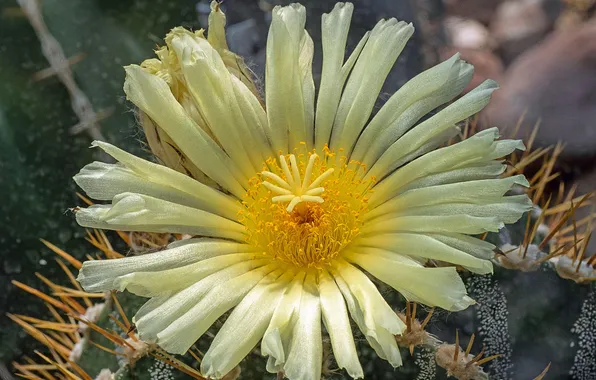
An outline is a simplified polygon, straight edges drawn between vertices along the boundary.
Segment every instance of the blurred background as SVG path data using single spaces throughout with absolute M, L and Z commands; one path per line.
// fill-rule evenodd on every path
M 203 0 L 0 0 L 0 316 L 0 360 L 9 368 L 12 360 L 26 352 L 31 353 L 35 345 L 20 328 L 2 316 L 7 312 L 40 316 L 47 312 L 41 303 L 12 286 L 12 279 L 38 287 L 42 282 L 34 275 L 38 270 L 51 280 L 61 277 L 52 252 L 39 241 L 45 238 L 81 259 L 90 249 L 84 238 L 84 230 L 78 227 L 68 209 L 80 204 L 72 176 L 99 153 L 88 148 L 92 140 L 101 139 L 140 155 L 146 155 L 142 148 L 143 137 L 122 91 L 124 72 L 122 66 L 149 58 L 168 30 L 179 25 L 194 29 L 208 26 L 209 1 Z M 595 0 L 356 0 L 348 47 L 354 47 L 362 35 L 381 18 L 394 17 L 415 23 L 416 31 L 388 78 L 379 104 L 411 77 L 457 52 L 477 68 L 472 87 L 489 77 L 502 85 L 481 117 L 481 125 L 499 126 L 507 137 L 517 129 L 519 137 L 528 137 L 538 121 L 537 146 L 548 146 L 561 141 L 566 145 L 558 163 L 566 184 L 577 184 L 580 194 L 596 189 L 596 33 Z M 221 3 L 229 21 L 227 29 L 230 48 L 244 57 L 258 76 L 263 77 L 266 36 L 272 5 L 286 2 L 271 0 L 227 0 Z M 320 15 L 333 7 L 334 1 L 303 0 L 308 10 L 307 27 L 316 44 L 320 39 Z M 530 379 L 523 372 L 538 374 L 547 362 L 531 359 L 534 353 L 516 351 L 522 373 L 515 378 Z M 315 81 L 320 73 L 321 54 L 319 44 L 314 61 Z M 565 378 L 566 368 L 551 378 Z M 596 379 L 596 372 L 587 373 L 585 379 Z

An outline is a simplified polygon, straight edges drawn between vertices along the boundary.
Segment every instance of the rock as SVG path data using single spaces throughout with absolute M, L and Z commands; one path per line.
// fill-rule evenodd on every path
M 489 32 L 486 27 L 479 22 L 471 19 L 466 19 L 451 16 L 445 19 L 445 27 L 450 45 L 458 49 L 480 49 L 487 48 L 492 44 Z
M 537 119 L 541 120 L 540 129 L 536 141 L 537 146 L 550 146 L 560 141 L 566 144 L 560 159 L 562 163 L 569 162 L 576 164 L 583 161 L 593 165 L 591 161 L 596 155 L 596 20 L 579 28 L 566 32 L 557 32 L 548 37 L 544 42 L 519 57 L 507 70 L 501 83 L 501 90 L 497 91 L 482 117 L 484 124 L 501 128 L 505 137 L 511 132 L 524 112 L 527 111 L 517 137 L 528 137 Z
M 500 58 L 491 51 L 495 45 L 495 41 L 490 35 L 487 27 L 475 20 L 452 16 L 445 18 L 444 24 L 448 43 L 448 47 L 441 49 L 440 54 L 441 61 L 447 59 L 458 51 L 463 59 L 475 66 L 475 71 L 474 76 L 471 82 L 464 91 L 466 92 L 477 86 L 486 79 L 492 79 L 498 81 L 501 77 L 504 69 Z
M 443 0 L 446 8 L 447 14 L 476 20 L 484 24 L 488 24 L 490 21 L 496 9 L 503 0 Z
M 506 62 L 512 61 L 515 57 L 540 41 L 549 28 L 549 21 L 547 15 L 542 6 L 542 0 L 509 0 L 500 4 L 490 25 L 491 34 L 496 41 Z

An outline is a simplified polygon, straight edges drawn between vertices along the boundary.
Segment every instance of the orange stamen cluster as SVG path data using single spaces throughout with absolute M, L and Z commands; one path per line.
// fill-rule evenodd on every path
M 239 219 L 246 227 L 248 243 L 262 248 L 265 254 L 275 259 L 301 268 L 320 267 L 337 257 L 340 251 L 358 235 L 362 224 L 362 216 L 367 210 L 368 193 L 373 181 L 362 181 L 365 169 L 361 163 L 354 161 L 347 162 L 347 157 L 338 157 L 325 148 L 323 157 L 316 157 L 314 152 L 283 156 L 278 160 L 270 158 L 266 161 L 264 171 L 249 180 L 250 187 L 243 201 L 244 209 L 240 212 Z M 301 197 L 295 191 L 299 185 L 296 180 L 296 173 L 293 167 L 283 168 L 285 160 L 291 162 L 302 179 L 310 178 L 317 188 L 323 190 L 317 192 L 316 200 L 310 201 L 308 197 L 304 197 L 298 202 L 291 203 L 290 196 L 280 202 L 280 191 L 266 182 L 276 176 L 280 179 L 276 183 L 283 189 L 283 182 L 294 185 L 287 188 L 296 196 Z M 304 189 L 308 189 L 309 182 L 299 186 Z M 324 179 L 316 182 L 320 178 Z

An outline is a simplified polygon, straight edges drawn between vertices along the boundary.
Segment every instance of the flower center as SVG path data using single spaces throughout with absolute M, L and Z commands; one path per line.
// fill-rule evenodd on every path
M 262 182 L 265 187 L 278 195 L 272 198 L 273 203 L 284 202 L 290 202 L 286 209 L 290 214 L 298 204 L 302 202 L 308 202 L 323 203 L 324 199 L 320 195 L 324 193 L 325 188 L 320 186 L 333 172 L 335 168 L 329 168 L 315 179 L 312 183 L 310 182 L 313 172 L 313 168 L 318 155 L 314 153 L 309 156 L 308 163 L 304 172 L 304 178 L 302 181 L 300 170 L 295 155 L 290 155 L 291 171 L 287 163 L 285 156 L 281 155 L 279 159 L 285 180 L 276 174 L 270 171 L 262 171 L 262 176 L 277 183 L 277 185 L 267 181 Z
M 346 157 L 338 157 L 325 148 L 324 158 L 320 158 L 315 152 L 303 154 L 280 156 L 279 160 L 269 157 L 264 166 L 264 170 L 249 181 L 250 187 L 243 200 L 244 207 L 238 218 L 246 226 L 248 243 L 262 248 L 265 254 L 273 258 L 298 267 L 321 267 L 337 256 L 343 247 L 350 243 L 359 232 L 362 222 L 361 217 L 367 210 L 367 194 L 373 181 L 363 181 L 364 166 L 356 161 L 347 162 Z

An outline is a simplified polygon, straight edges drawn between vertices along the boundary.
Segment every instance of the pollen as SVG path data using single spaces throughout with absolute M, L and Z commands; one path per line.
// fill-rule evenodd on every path
M 277 159 L 272 157 L 266 160 L 263 171 L 249 180 L 249 188 L 243 200 L 244 207 L 240 212 L 239 219 L 246 228 L 247 243 L 262 248 L 265 255 L 300 268 L 323 267 L 340 254 L 341 250 L 359 234 L 362 223 L 362 215 L 368 210 L 367 201 L 374 180 L 363 181 L 365 166 L 356 161 L 348 161 L 345 156 L 339 157 L 325 147 L 322 158 L 315 151 L 297 154 L 282 155 Z

